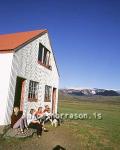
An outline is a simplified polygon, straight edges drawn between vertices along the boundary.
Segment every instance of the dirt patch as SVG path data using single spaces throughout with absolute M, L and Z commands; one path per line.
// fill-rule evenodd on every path
M 45 150 L 52 150 L 58 145 L 64 148 L 64 149 L 71 150 L 79 150 L 79 146 L 77 146 L 79 142 L 72 134 L 72 133 L 69 129 L 65 128 L 62 124 L 62 126 L 56 128 L 49 126 L 48 127 L 49 132 L 44 132 L 42 136 L 39 139 L 35 134 L 32 138 L 22 139 L 16 139 L 10 138 L 0 141 L 0 150 L 6 149 L 13 150 L 28 150 L 32 149 Z

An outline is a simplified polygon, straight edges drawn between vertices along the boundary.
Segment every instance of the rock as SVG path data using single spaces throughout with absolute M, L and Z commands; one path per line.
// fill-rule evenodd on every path
M 16 129 L 11 128 L 5 133 L 4 138 L 10 137 L 19 138 L 24 138 L 33 136 L 33 134 L 37 131 L 35 129 L 31 129 L 31 128 L 27 130 L 25 128 L 24 133 L 21 133 L 20 128 Z

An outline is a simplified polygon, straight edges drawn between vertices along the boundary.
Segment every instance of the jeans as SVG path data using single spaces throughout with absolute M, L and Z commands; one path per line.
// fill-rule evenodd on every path
M 38 123 L 32 123 L 32 121 L 29 125 L 29 127 L 37 130 L 37 135 L 42 135 L 42 125 Z

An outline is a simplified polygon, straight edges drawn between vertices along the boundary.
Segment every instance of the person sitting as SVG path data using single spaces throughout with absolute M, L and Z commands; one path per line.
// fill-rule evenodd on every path
M 43 112 L 45 117 L 46 115 L 46 118 L 52 115 L 50 109 L 48 105 L 46 105 L 44 111 Z
M 37 118 L 40 122 L 41 124 L 42 122 L 44 132 L 45 132 L 49 131 L 45 128 L 44 123 L 46 119 L 46 117 L 43 112 L 42 109 L 42 107 L 39 107 L 35 114 Z
M 29 115 L 27 117 L 27 121 L 30 129 L 31 128 L 32 128 L 37 130 L 37 134 L 39 138 L 42 134 L 42 123 L 38 120 L 37 119 L 36 114 L 35 116 L 36 111 L 33 109 L 31 109 Z
M 48 112 L 50 109 L 48 105 L 45 105 L 45 108 L 43 112 L 44 113 Z
M 24 126 L 27 130 L 28 128 L 27 123 L 27 119 L 23 114 L 23 112 L 19 110 L 19 107 L 14 107 L 12 116 L 11 117 L 11 127 L 14 129 L 20 128 L 21 132 L 24 133 Z
M 39 107 L 35 114 L 36 114 L 36 116 L 38 119 L 43 117 L 44 114 L 42 110 L 42 107 Z
M 52 116 L 52 114 L 48 105 L 46 105 L 44 111 L 43 111 L 45 119 L 44 123 L 45 122 L 50 121 L 50 120 Z

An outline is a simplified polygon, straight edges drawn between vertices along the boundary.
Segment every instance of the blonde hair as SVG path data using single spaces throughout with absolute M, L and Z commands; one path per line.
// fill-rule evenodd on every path
M 13 112 L 14 110 L 15 115 L 17 115 L 20 110 L 19 107 L 14 107 Z

